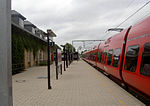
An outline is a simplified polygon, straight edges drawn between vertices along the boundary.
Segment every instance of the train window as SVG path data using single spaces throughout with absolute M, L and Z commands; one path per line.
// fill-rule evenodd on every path
M 100 63 L 102 60 L 102 56 L 103 52 L 100 52 Z
M 113 50 L 112 49 L 108 51 L 108 56 L 107 61 L 107 65 L 111 65 L 112 58 Z
M 89 59 L 91 60 L 91 55 L 90 53 Z
M 102 52 L 102 57 L 101 62 L 104 63 L 104 52 Z
M 105 50 L 103 53 L 103 61 L 101 62 L 105 63 Z
M 114 50 L 113 63 L 112 65 L 115 67 L 118 67 L 119 63 L 120 56 L 121 50 L 122 49 L 118 48 Z
M 98 53 L 94 53 L 94 61 L 96 61 L 96 54 Z
M 104 54 L 104 65 L 106 61 L 107 51 L 107 49 Z
M 95 61 L 95 53 L 92 53 L 92 54 L 93 59 L 91 60 Z
M 144 46 L 142 58 L 141 65 L 140 72 L 142 75 L 149 76 L 150 78 L 150 43 L 146 43 Z
M 125 68 L 124 66 L 125 70 L 128 70 L 132 72 L 135 72 L 136 70 L 137 63 L 139 50 L 139 45 L 135 45 L 133 46 L 129 46 L 127 49 L 126 57 L 125 62 Z
M 97 59 L 97 63 L 99 60 L 99 56 L 100 52 L 98 52 Z

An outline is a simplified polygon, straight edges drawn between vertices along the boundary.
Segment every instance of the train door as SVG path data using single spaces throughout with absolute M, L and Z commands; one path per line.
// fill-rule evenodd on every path
M 125 56 L 123 68 L 123 77 L 124 81 L 133 87 L 140 91 L 141 91 L 150 96 L 150 92 L 149 91 L 150 87 L 149 82 L 150 84 L 150 60 L 149 62 L 150 56 L 150 42 L 148 43 L 146 43 L 141 40 L 142 41 L 138 40 L 136 41 L 140 41 L 135 43 L 137 44 L 131 43 L 133 44 L 128 43 L 131 45 L 127 45 Z
M 139 53 L 140 45 L 136 43 L 137 44 L 131 44 L 127 45 L 125 53 L 124 61 L 123 70 L 123 78 L 125 81 L 126 82 L 130 85 L 134 85 L 135 86 L 137 82 L 136 82 L 138 77 L 137 70 L 137 64 Z

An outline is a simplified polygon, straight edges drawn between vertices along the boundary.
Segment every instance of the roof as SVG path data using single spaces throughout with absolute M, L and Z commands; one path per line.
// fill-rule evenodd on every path
M 19 16 L 21 19 L 26 20 L 26 18 L 18 12 L 14 10 L 11 10 L 11 15 L 14 16 Z
M 28 21 L 24 21 L 24 25 L 27 26 L 31 26 L 35 28 L 36 28 L 36 26 L 30 22 Z
M 27 30 L 21 27 L 13 22 L 11 22 L 13 26 L 14 26 L 23 31 L 30 34 L 31 35 L 45 42 L 46 42 L 48 41 L 39 37 Z
M 36 34 L 40 34 L 44 37 L 47 37 L 47 34 L 45 32 L 38 28 L 35 28 L 36 32 Z

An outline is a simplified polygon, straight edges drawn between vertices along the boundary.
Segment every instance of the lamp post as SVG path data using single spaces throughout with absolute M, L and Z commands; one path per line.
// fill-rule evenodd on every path
M 62 48 L 63 46 L 63 49 L 64 53 L 63 51 L 64 57 L 64 71 L 66 71 L 65 64 L 66 57 L 65 50 L 66 52 L 65 47 L 65 45 L 61 45 Z
M 66 50 L 66 66 L 68 69 L 68 57 L 69 53 L 68 55 L 68 50 Z
M 48 89 L 52 89 L 50 79 L 50 46 L 49 33 L 47 33 L 47 45 L 48 57 L 47 64 L 48 62 Z
M 47 35 L 47 45 L 48 57 L 47 61 L 48 65 L 48 89 L 52 89 L 51 85 L 50 76 L 50 45 L 51 47 L 55 45 L 54 44 L 53 40 L 49 39 L 51 38 L 49 37 L 56 37 L 55 33 L 50 29 L 47 29 L 47 33 L 44 35 Z M 51 43 L 50 40 L 52 41 Z

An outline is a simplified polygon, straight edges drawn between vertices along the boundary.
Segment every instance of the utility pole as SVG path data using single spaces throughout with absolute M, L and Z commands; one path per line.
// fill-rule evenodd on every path
M 85 42 L 92 42 L 90 41 L 95 42 L 100 42 L 105 40 L 73 40 L 72 42 L 72 46 L 73 46 L 75 42 L 82 42 L 83 44 L 84 49 L 85 47 Z M 73 52 L 73 49 L 72 50 Z
M 11 0 L 0 0 L 0 26 L 1 24 L 0 29 L 0 38 L 1 36 L 0 41 L 0 105 L 3 106 L 11 106 L 13 105 L 12 100 L 12 76 L 11 59 Z

